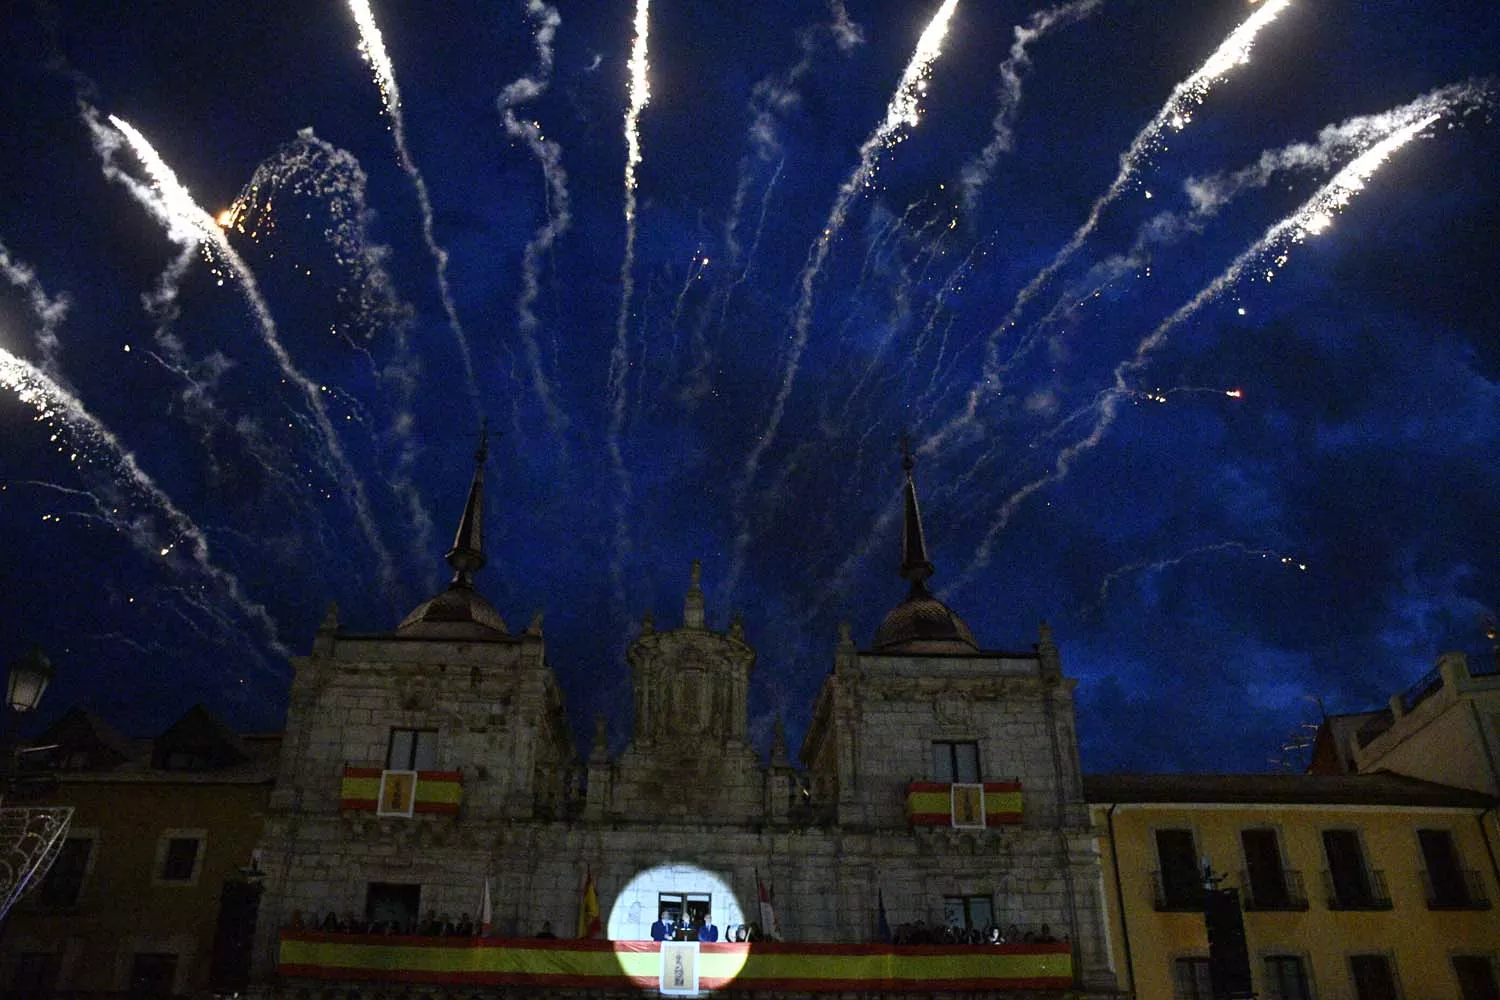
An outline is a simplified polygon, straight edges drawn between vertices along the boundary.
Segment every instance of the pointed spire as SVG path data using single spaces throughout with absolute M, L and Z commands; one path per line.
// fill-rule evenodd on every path
M 919 596 L 927 593 L 925 582 L 933 573 L 935 568 L 928 558 L 912 472 L 915 462 L 908 434 L 901 437 L 902 467 L 906 474 L 904 498 L 904 516 L 902 538 L 902 561 L 900 575 L 911 582 L 911 596 Z
M 473 588 L 472 574 L 482 568 L 486 561 L 483 551 L 483 502 L 484 468 L 488 452 L 487 418 L 482 424 L 480 443 L 475 455 L 476 467 L 452 549 L 444 557 L 455 572 L 450 587 Z
M 771 751 L 771 763 L 773 767 L 788 767 L 790 763 L 782 717 L 778 714 L 775 720 L 773 731 L 773 737 Z
M 690 586 L 684 601 L 684 627 L 691 629 L 703 629 L 705 621 L 705 604 L 703 592 L 701 588 L 701 560 L 694 559 L 691 566 Z

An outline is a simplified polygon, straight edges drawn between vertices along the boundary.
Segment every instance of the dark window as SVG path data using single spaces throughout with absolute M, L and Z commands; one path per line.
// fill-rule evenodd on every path
M 1209 959 L 1205 958 L 1180 958 L 1173 961 L 1174 1000 L 1212 1000 L 1213 994 Z
M 1500 1000 L 1500 985 L 1498 985 L 1493 961 L 1483 956 L 1454 956 L 1452 959 L 1455 975 L 1458 981 L 1462 1000 Z
M 960 742 L 942 741 L 932 743 L 933 775 L 935 781 L 953 783 L 980 783 L 980 773 L 977 743 L 972 741 Z
M 1304 963 L 1300 956 L 1267 956 L 1264 960 L 1266 985 L 1268 1000 L 1310 1000 L 1310 993 Z
M 1248 891 L 1247 907 L 1257 909 L 1288 909 L 1290 904 L 1287 879 L 1275 830 L 1266 828 L 1241 830 L 1242 847 L 1246 861 L 1246 878 L 1245 887 Z
M 1383 892 L 1376 892 L 1378 886 L 1367 866 L 1357 831 L 1345 829 L 1323 830 L 1322 837 L 1328 864 L 1328 887 L 1330 895 L 1329 907 L 1337 909 L 1364 909 L 1387 908 L 1389 904 Z
M 1464 875 L 1451 834 L 1448 830 L 1420 829 L 1418 833 L 1419 844 L 1425 866 L 1430 905 L 1437 907 L 1464 907 L 1470 902 Z
M 133 957 L 129 991 L 130 997 L 165 997 L 172 996 L 178 958 L 176 954 L 156 953 L 138 953 Z
M 160 876 L 162 881 L 191 881 L 195 872 L 201 841 L 197 838 L 179 838 L 175 837 L 168 840 Z
M 36 997 L 51 997 L 57 988 L 60 969 L 60 955 L 56 953 L 24 952 L 18 956 L 10 980 L 9 995 L 19 998 Z
M 1170 910 L 1194 910 L 1202 907 L 1202 885 L 1193 833 L 1188 829 L 1159 829 L 1154 832 L 1160 867 L 1158 886 L 1158 908 Z
M 1388 958 L 1384 954 L 1352 955 L 1350 959 L 1351 972 L 1354 982 L 1356 1000 L 1397 1000 L 1397 995 L 1394 977 Z
M 436 752 L 437 732 L 432 730 L 392 729 L 390 737 L 386 766 L 387 770 L 433 770 L 436 765 Z
M 417 924 L 420 908 L 420 884 L 368 883 L 365 912 L 365 919 L 371 928 L 390 926 L 398 933 L 409 933 Z
M 80 896 L 93 846 L 92 838 L 66 838 L 38 891 L 38 901 L 42 906 L 52 908 L 64 908 L 76 905 Z
M 944 896 L 944 910 L 945 922 L 948 926 L 966 930 L 982 930 L 989 927 L 994 923 L 993 916 L 992 897 L 988 895 L 969 895 L 965 896 Z

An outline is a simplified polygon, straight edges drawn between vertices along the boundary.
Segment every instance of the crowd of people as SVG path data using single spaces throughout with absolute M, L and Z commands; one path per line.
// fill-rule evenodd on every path
M 424 918 L 408 921 L 363 919 L 348 911 L 341 916 L 330 910 L 319 922 L 306 923 L 300 911 L 293 911 L 290 924 L 292 929 L 307 929 L 338 933 L 472 937 L 482 934 L 482 927 L 475 922 L 469 913 L 462 913 L 456 922 L 447 912 L 440 915 L 430 909 Z
M 293 911 L 291 929 L 308 929 L 335 933 L 474 937 L 483 935 L 483 928 L 465 911 L 456 921 L 448 914 L 428 910 L 425 917 L 411 921 L 361 919 L 347 910 L 341 917 L 330 910 L 320 921 L 306 923 L 300 911 Z M 921 919 L 895 927 L 890 942 L 897 945 L 982 945 L 1054 943 L 1067 939 L 1055 936 L 1046 922 L 1035 928 L 1023 928 L 1013 923 L 1003 929 L 998 925 L 967 929 L 944 924 L 930 924 Z M 758 923 L 730 924 L 721 929 L 713 923 L 709 913 L 683 918 L 664 910 L 660 919 L 651 925 L 651 939 L 657 941 L 754 942 L 768 939 Z M 555 938 L 551 923 L 546 921 L 536 938 Z
M 1052 933 L 1049 924 L 1043 923 L 1037 928 L 1022 928 L 1014 923 L 1003 929 L 993 924 L 983 928 L 964 928 L 943 924 L 929 924 L 920 919 L 911 923 L 900 925 L 894 929 L 890 940 L 897 945 L 985 945 L 1047 943 L 1056 943 L 1061 940 Z
M 663 911 L 658 921 L 654 922 L 651 928 L 651 938 L 656 941 L 747 942 L 767 940 L 759 923 L 729 924 L 721 929 L 713 924 L 711 915 L 706 913 L 696 916 L 681 917 L 671 911 Z

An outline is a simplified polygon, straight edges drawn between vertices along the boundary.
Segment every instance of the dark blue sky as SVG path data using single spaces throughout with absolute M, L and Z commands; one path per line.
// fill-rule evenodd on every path
M 652 3 L 635 215 L 626 223 L 626 121 L 634 3 L 373 4 L 400 90 L 400 122 L 385 111 L 347 5 L 22 2 L 0 22 L 0 525 L 0 656 L 42 643 L 60 669 L 45 715 L 86 702 L 128 731 L 152 732 L 200 699 L 238 727 L 279 726 L 292 653 L 305 651 L 330 599 L 355 630 L 384 631 L 435 589 L 469 473 L 479 411 L 491 418 L 486 592 L 516 631 L 539 609 L 578 732 L 604 710 L 618 745 L 627 733 L 625 647 L 645 609 L 675 625 L 691 559 L 703 558 L 711 622 L 741 608 L 757 651 L 752 728 L 764 742 L 778 710 L 799 739 L 843 618 L 863 645 L 900 595 L 897 438 L 912 432 L 936 585 L 988 648 L 1027 649 L 1048 619 L 1078 687 L 1086 769 L 1261 769 L 1300 720 L 1381 704 L 1452 647 L 1487 656 L 1481 623 L 1500 600 L 1500 336 L 1497 332 L 1500 133 L 1492 119 L 1500 19 L 1492 0 L 1296 0 L 1259 31 L 1249 60 L 1151 127 L 1174 93 L 1241 23 L 1282 2 L 960 3 L 919 95 L 920 121 L 871 144 L 938 2 Z M 161 211 L 150 170 L 108 116 L 135 127 L 208 214 L 238 205 L 227 256 Z M 1358 186 L 1340 172 L 1401 124 L 1421 130 Z M 1321 195 L 1344 191 L 1329 225 L 1273 230 Z

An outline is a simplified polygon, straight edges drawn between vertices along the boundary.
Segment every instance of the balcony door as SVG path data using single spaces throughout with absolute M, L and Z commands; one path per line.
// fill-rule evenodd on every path
M 1157 829 L 1155 835 L 1160 868 L 1161 888 L 1164 904 L 1171 909 L 1189 909 L 1201 906 L 1202 898 L 1201 878 L 1193 832 L 1189 829 Z
M 1289 903 L 1287 881 L 1276 832 L 1268 827 L 1241 830 L 1242 847 L 1245 858 L 1250 904 L 1257 908 L 1284 909 Z
M 1359 906 L 1367 904 L 1373 897 L 1370 881 L 1357 831 L 1344 829 L 1323 830 L 1323 838 L 1331 884 L 1335 898 L 1341 906 Z
M 1420 848 L 1429 877 L 1433 904 L 1440 906 L 1462 905 L 1468 902 L 1468 895 L 1463 873 L 1451 834 L 1448 830 L 1420 829 L 1418 835 Z

